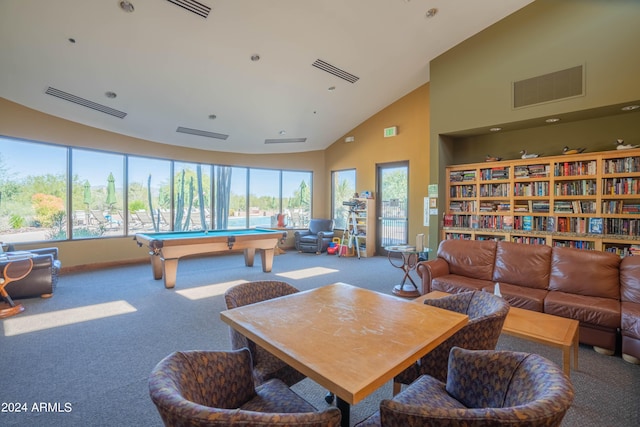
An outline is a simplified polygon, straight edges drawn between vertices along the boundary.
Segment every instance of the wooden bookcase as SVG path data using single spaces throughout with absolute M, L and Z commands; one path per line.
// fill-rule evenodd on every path
M 359 206 L 362 206 L 355 209 L 357 226 L 357 239 L 359 243 L 361 257 L 370 257 L 374 256 L 376 251 L 375 244 L 375 228 L 376 224 L 375 205 L 375 199 L 358 198 Z
M 624 256 L 634 252 L 640 254 L 640 149 L 630 149 L 526 159 L 458 165 L 446 167 L 447 193 L 442 231 L 442 239 L 490 239 L 555 246 L 565 246 L 613 252 Z

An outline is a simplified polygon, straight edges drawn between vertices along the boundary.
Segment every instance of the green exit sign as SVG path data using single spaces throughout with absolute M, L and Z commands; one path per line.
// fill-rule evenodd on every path
M 385 138 L 389 137 L 393 137 L 397 135 L 397 127 L 395 126 L 393 127 L 385 128 L 384 131 L 384 136 Z

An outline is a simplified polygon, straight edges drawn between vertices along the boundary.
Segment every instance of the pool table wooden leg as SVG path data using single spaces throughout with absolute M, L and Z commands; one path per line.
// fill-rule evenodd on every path
M 165 288 L 169 289 L 174 287 L 176 282 L 178 263 L 178 258 L 173 258 L 171 259 L 163 259 L 164 281 Z
M 156 280 L 162 279 L 163 275 L 163 262 L 160 256 L 152 254 L 151 253 L 150 258 L 153 278 Z
M 275 249 L 276 248 L 272 248 L 270 249 L 262 249 L 261 252 L 261 256 L 262 266 L 263 272 L 271 272 L 272 268 L 273 260 Z
M 254 263 L 255 253 L 255 248 L 245 248 L 244 251 L 245 266 L 252 267 Z

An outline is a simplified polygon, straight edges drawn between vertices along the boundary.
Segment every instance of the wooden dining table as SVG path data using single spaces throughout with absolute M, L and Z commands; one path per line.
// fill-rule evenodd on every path
M 221 319 L 231 327 L 336 395 L 338 408 L 342 411 L 342 426 L 348 426 L 350 422 L 350 405 L 356 404 L 379 388 L 463 327 L 469 321 L 466 315 L 433 307 L 343 283 L 337 283 L 221 312 Z

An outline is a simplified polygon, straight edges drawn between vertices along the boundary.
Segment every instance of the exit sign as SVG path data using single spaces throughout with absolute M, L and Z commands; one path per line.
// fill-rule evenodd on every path
M 397 135 L 397 127 L 395 126 L 393 127 L 385 128 L 384 131 L 384 136 L 385 138 L 389 137 L 393 137 Z

